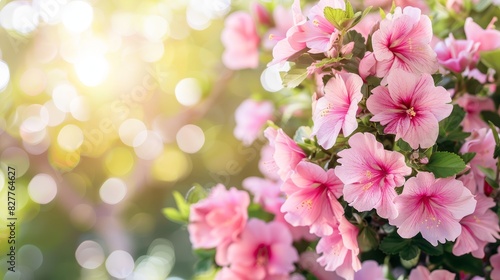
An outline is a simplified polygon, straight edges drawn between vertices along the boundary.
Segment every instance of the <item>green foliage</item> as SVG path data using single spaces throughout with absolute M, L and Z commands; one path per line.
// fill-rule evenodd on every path
M 354 57 L 363 58 L 366 51 L 365 40 L 365 38 L 358 32 L 354 30 L 350 30 L 350 31 L 346 33 L 343 40 L 343 44 L 346 45 L 351 42 L 355 43 L 354 44 L 354 47 L 352 51 L 352 53 Z
M 274 219 L 274 215 L 263 210 L 260 204 L 255 203 L 251 203 L 248 208 L 248 217 L 251 218 L 255 218 L 268 222 L 272 221 Z
M 461 155 L 462 158 L 465 164 L 469 163 L 475 156 L 477 154 L 474 152 L 469 152 L 471 153 L 466 153 Z
M 363 12 L 356 12 L 355 14 L 353 8 L 349 1 L 346 1 L 346 6 L 345 10 L 329 7 L 325 7 L 324 12 L 325 17 L 336 29 L 341 30 L 347 30 L 353 27 L 360 22 L 362 18 L 368 14 L 371 9 L 371 7 L 366 8 Z
M 173 191 L 173 196 L 177 206 L 177 209 L 170 207 L 165 208 L 163 209 L 163 213 L 166 217 L 168 219 L 174 222 L 183 224 L 187 224 L 189 220 L 190 205 L 183 197 L 178 191 Z
M 214 250 L 216 249 L 198 249 L 193 251 L 198 258 L 198 261 L 195 263 L 194 268 L 194 272 L 197 274 L 201 274 L 205 273 L 214 268 L 215 264 L 214 260 L 216 251 Z
M 425 167 L 426 169 L 434 174 L 436 178 L 442 178 L 449 177 L 455 175 L 460 172 L 466 167 L 463 159 L 458 155 L 453 153 L 445 152 L 439 151 L 441 152 L 434 152 L 429 159 L 428 163 Z
M 495 70 L 498 73 L 500 73 L 500 49 L 495 49 L 497 50 L 488 51 L 484 51 L 480 52 L 480 56 L 481 62 L 485 64 L 488 67 Z
M 400 258 L 408 261 L 412 260 L 419 255 L 421 251 L 429 255 L 439 255 L 443 254 L 443 247 L 441 243 L 436 246 L 434 246 L 422 238 L 420 234 L 410 239 L 406 239 L 401 237 L 396 233 L 394 232 L 383 239 L 379 246 L 380 250 L 386 254 L 392 255 L 399 254 Z
M 357 238 L 358 244 L 360 249 L 365 252 L 377 248 L 379 244 L 379 237 L 376 231 L 371 227 L 363 227 L 360 231 Z
M 454 132 L 461 131 L 460 126 L 461 123 L 465 116 L 465 111 L 458 105 L 454 105 L 451 113 L 450 116 L 442 120 L 439 124 L 439 136 L 444 139 L 449 140 L 449 135 Z
M 435 256 L 431 256 L 429 259 L 431 263 L 435 264 L 437 266 L 445 266 L 445 268 L 449 269 L 456 272 L 463 272 L 478 276 L 484 276 L 484 270 L 482 260 L 474 257 L 470 254 L 466 254 L 461 256 L 456 256 L 449 252 L 445 252 L 441 255 Z
M 186 196 L 186 200 L 188 204 L 193 204 L 197 202 L 202 199 L 206 198 L 208 195 L 208 194 L 207 190 L 200 185 L 198 184 L 194 184 L 194 186 L 187 192 Z

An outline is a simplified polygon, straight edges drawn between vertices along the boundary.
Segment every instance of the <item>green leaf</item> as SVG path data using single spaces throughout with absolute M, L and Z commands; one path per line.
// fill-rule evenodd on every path
M 428 255 L 434 256 L 443 254 L 444 250 L 443 249 L 443 245 L 439 243 L 436 247 L 431 244 L 426 240 L 421 237 L 421 235 L 416 235 L 418 236 L 413 238 L 413 244 L 415 245 Z
M 180 213 L 182 213 L 180 214 L 187 217 L 189 216 L 189 212 L 190 206 L 186 201 L 182 195 L 177 191 L 173 191 L 173 196 Z
M 358 32 L 354 30 L 351 30 L 345 34 L 343 41 L 343 45 L 346 45 L 351 42 L 354 42 L 354 46 L 352 52 L 353 56 L 360 58 L 360 59 L 363 58 L 366 51 L 365 40 L 363 36 Z
M 325 18 L 331 23 L 338 29 L 342 29 L 341 26 L 342 21 L 346 19 L 346 13 L 345 11 L 341 9 L 337 9 L 330 7 L 325 7 L 324 12 Z
M 409 261 L 410 260 L 412 260 L 417 257 L 420 253 L 420 251 L 418 247 L 414 245 L 409 245 L 399 252 L 401 259 Z
M 293 138 L 293 140 L 297 143 L 304 143 L 305 138 L 306 139 L 310 139 L 311 138 L 312 130 L 309 126 L 302 126 L 297 129 Z
M 486 177 L 491 179 L 495 180 L 496 175 L 494 170 L 490 169 L 492 168 L 487 168 L 479 165 L 477 167 L 480 171 L 484 173 Z
M 443 178 L 452 176 L 462 171 L 465 167 L 465 163 L 459 155 L 453 153 L 445 152 L 434 152 L 430 157 L 429 162 L 426 166 L 426 169 L 434 174 L 436 178 Z
M 269 222 L 273 220 L 274 219 L 274 215 L 263 210 L 260 204 L 255 203 L 251 203 L 247 210 L 248 212 L 248 217 L 251 218 L 257 218 L 264 221 Z
M 194 270 L 195 274 L 201 274 L 206 272 L 213 268 L 214 264 L 214 260 L 211 258 L 202 258 L 197 261 L 194 266 Z
M 363 252 L 365 252 L 369 251 L 378 247 L 379 242 L 379 238 L 377 232 L 371 227 L 364 227 L 359 233 L 357 239 L 359 247 Z
M 386 15 L 385 11 L 381 8 L 379 8 L 379 10 L 380 16 L 382 20 L 385 19 Z
M 439 123 L 440 127 L 440 134 L 441 134 L 445 135 L 446 133 L 457 129 L 460 125 L 465 116 L 465 111 L 458 105 L 454 105 L 451 114 L 446 118 Z
M 456 271 L 462 271 L 468 273 L 472 275 L 480 276 L 484 276 L 485 270 L 484 272 L 483 264 L 482 260 L 474 257 L 470 254 L 466 254 L 461 256 L 456 256 L 451 253 L 446 253 L 443 260 L 445 264 L 451 268 Z
M 209 195 L 208 194 L 207 190 L 200 185 L 199 184 L 195 184 L 188 192 L 186 196 L 188 198 L 186 199 L 189 204 L 193 204 L 207 197 Z
M 413 150 L 410 145 L 401 138 L 396 141 L 396 145 L 400 151 L 404 151 L 409 152 Z
M 485 180 L 492 188 L 497 189 L 500 187 L 497 181 L 493 179 L 488 178 L 490 177 L 485 177 Z
M 481 12 L 482 12 L 487 8 L 489 7 L 492 2 L 492 0 L 481 0 L 476 4 L 474 6 L 474 10 L 480 13 Z
M 298 86 L 301 82 L 305 80 L 308 74 L 306 69 L 300 69 L 291 67 L 293 68 L 288 71 L 288 72 L 284 74 L 282 78 L 283 82 L 283 86 L 289 88 L 294 88 Z
M 174 222 L 184 224 L 188 223 L 188 217 L 185 216 L 180 213 L 177 209 L 169 207 L 170 208 L 165 208 L 163 209 L 163 213 L 167 219 L 168 219 Z
M 500 117 L 498 113 L 490 111 L 481 111 L 480 115 L 486 123 L 490 122 L 497 127 L 500 127 Z
M 346 0 L 345 3 L 346 4 L 345 15 L 346 18 L 349 19 L 353 18 L 354 14 L 354 11 L 352 6 L 350 2 L 351 1 Z
M 488 51 L 484 51 L 480 52 L 480 58 L 482 62 L 483 63 L 488 67 L 494 69 L 498 74 L 500 71 L 500 49 L 494 49 L 496 50 Z
M 395 255 L 393 254 L 398 254 L 407 247 L 410 246 L 411 240 L 409 239 L 404 239 L 400 237 L 400 236 L 396 234 L 392 234 L 384 238 L 381 242 L 379 246 L 379 249 L 386 254 Z
M 461 155 L 462 159 L 463 159 L 465 164 L 469 163 L 475 156 L 477 154 L 474 152 L 469 152 L 471 153 L 466 153 Z

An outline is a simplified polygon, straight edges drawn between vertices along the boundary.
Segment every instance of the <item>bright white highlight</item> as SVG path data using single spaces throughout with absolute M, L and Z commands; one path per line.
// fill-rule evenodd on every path
M 126 196 L 127 192 L 127 187 L 125 183 L 121 180 L 117 178 L 111 178 L 106 180 L 101 187 L 99 192 L 101 200 L 108 204 L 114 205 L 122 201 L 125 196 Z
M 78 77 L 83 84 L 87 86 L 92 87 L 96 86 L 102 83 L 106 78 L 109 72 L 109 64 L 103 55 L 97 54 L 89 54 L 79 58 L 74 65 L 76 73 Z
M 98 267 L 103 263 L 105 258 L 103 248 L 97 243 L 94 241 L 88 240 L 81 243 L 76 250 L 75 255 L 77 261 L 80 266 L 87 269 L 94 269 Z
M 175 88 L 175 94 L 177 101 L 181 104 L 185 106 L 191 106 L 197 104 L 201 98 L 202 94 L 202 90 L 197 80 L 193 78 L 187 78 L 180 80 L 177 84 Z
M 28 193 L 31 199 L 35 202 L 41 204 L 47 204 L 51 202 L 55 197 L 57 193 L 57 185 L 53 178 L 47 174 L 41 173 L 33 177 L 28 186 Z
M 69 32 L 74 33 L 80 33 L 86 30 L 91 26 L 93 18 L 93 10 L 89 3 L 82 1 L 71 1 L 63 7 L 62 16 L 62 22 L 64 26 Z
M 116 250 L 111 253 L 108 257 L 105 264 L 107 270 L 110 275 L 119 279 L 123 279 L 129 276 L 133 271 L 135 266 L 134 261 L 132 257 L 128 252 L 121 250 Z
M 57 140 L 58 144 L 64 149 L 68 151 L 73 151 L 78 149 L 83 143 L 84 139 L 84 135 L 82 131 L 78 126 L 71 124 L 64 126 L 60 131 Z
M 192 154 L 198 152 L 203 146 L 205 142 L 205 136 L 203 130 L 199 127 L 195 125 L 189 124 L 184 126 L 177 132 L 176 137 L 177 143 L 180 149 L 185 152 Z
M 131 118 L 126 120 L 120 125 L 118 133 L 120 138 L 123 143 L 129 146 L 134 147 L 134 143 L 135 144 L 139 145 L 143 143 L 139 141 L 139 140 L 135 142 L 134 140 L 141 132 L 145 132 L 147 128 L 146 127 L 144 123 L 140 120 Z

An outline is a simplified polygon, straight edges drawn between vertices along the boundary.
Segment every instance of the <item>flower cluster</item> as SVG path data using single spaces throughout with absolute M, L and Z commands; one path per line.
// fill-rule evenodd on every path
M 282 90 L 263 100 L 246 99 L 237 110 L 235 136 L 249 146 L 263 134 L 267 140 L 258 166 L 264 177 L 249 177 L 241 183 L 246 190 L 229 189 L 219 184 L 204 198 L 190 205 L 188 227 L 194 249 L 213 250 L 213 272 L 216 279 L 393 279 L 399 277 L 414 279 L 500 279 L 500 253 L 497 248 L 500 230 L 498 213 L 500 160 L 499 117 L 500 90 L 497 86 L 500 56 L 500 33 L 493 25 L 496 20 L 488 10 L 500 11 L 496 3 L 482 1 L 472 8 L 451 0 L 446 6 L 430 1 L 430 6 L 412 7 L 410 1 L 397 1 L 388 9 L 386 1 L 369 1 L 381 6 L 379 13 L 371 13 L 369 8 L 355 13 L 359 3 L 340 0 L 322 0 L 302 6 L 299 0 L 290 6 L 252 4 L 252 13 L 237 11 L 228 16 L 221 38 L 226 48 L 222 58 L 227 67 L 235 70 L 259 67 L 258 55 L 273 51 L 266 70 L 281 69 Z M 453 21 L 455 28 L 446 32 L 424 12 L 433 10 L 432 18 Z

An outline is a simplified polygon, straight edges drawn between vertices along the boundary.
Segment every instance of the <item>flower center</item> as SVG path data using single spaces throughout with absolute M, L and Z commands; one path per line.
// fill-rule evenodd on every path
M 410 119 L 411 119 L 416 116 L 416 112 L 414 111 L 414 107 L 412 107 L 408 109 L 407 108 L 406 112 Z
M 256 257 L 256 261 L 257 265 L 265 265 L 268 263 L 269 257 L 269 251 L 268 246 L 264 245 L 260 245 L 257 250 Z
M 315 18 L 312 22 L 314 26 L 315 25 L 317 28 L 319 25 L 319 21 L 316 19 Z

